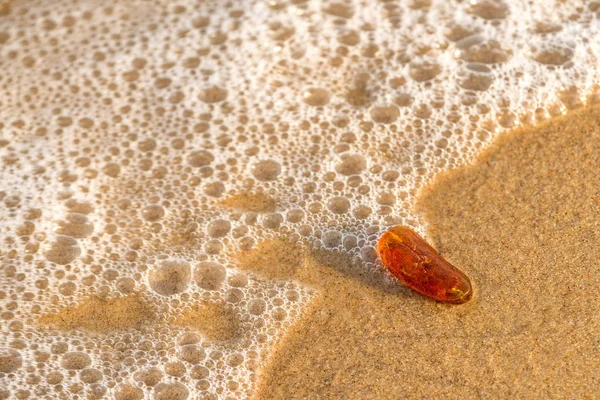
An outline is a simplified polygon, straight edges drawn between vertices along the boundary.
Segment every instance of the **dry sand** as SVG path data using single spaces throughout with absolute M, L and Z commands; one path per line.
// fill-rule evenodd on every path
M 321 291 L 312 307 L 286 337 L 263 372 L 257 399 L 287 398 L 597 398 L 600 394 L 600 115 L 599 109 L 577 111 L 534 128 L 525 128 L 503 135 L 471 165 L 442 174 L 420 194 L 416 207 L 428 223 L 429 241 L 451 262 L 470 276 L 476 290 L 472 301 L 458 306 L 437 303 L 390 282 L 379 272 L 369 271 L 343 254 L 313 253 L 282 240 L 267 241 L 238 257 L 244 267 L 271 278 L 296 279 Z

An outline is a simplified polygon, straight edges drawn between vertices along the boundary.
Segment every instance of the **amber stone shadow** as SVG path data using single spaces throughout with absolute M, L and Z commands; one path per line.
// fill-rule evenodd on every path
M 329 290 L 329 286 L 334 286 L 340 282 L 352 282 L 357 287 L 366 287 L 389 294 L 409 294 L 411 291 L 392 278 L 383 268 L 368 268 L 359 256 L 337 250 L 311 249 L 305 244 L 293 242 L 285 238 L 277 238 L 260 242 L 253 250 L 236 253 L 233 257 L 240 268 L 252 273 L 258 278 L 273 280 L 294 280 L 316 289 L 320 292 Z

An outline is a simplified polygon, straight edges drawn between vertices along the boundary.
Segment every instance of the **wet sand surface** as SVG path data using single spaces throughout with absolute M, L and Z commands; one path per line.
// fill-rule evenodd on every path
M 592 398 L 600 395 L 600 264 L 600 221 L 600 109 L 579 110 L 546 123 L 504 134 L 478 157 L 473 164 L 442 174 L 422 191 L 415 207 L 428 224 L 427 237 L 443 256 L 470 276 L 476 290 L 472 301 L 458 306 L 436 303 L 390 281 L 383 273 L 370 271 L 342 253 L 309 252 L 298 245 L 279 239 L 264 242 L 254 249 L 237 255 L 242 267 L 267 278 L 293 279 L 316 288 L 320 292 L 309 311 L 290 331 L 263 372 L 256 399 L 288 398 Z

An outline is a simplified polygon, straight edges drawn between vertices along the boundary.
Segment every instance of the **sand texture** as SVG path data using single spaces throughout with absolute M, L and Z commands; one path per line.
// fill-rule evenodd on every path
M 267 242 L 244 254 L 242 266 L 271 278 L 294 279 L 314 287 L 321 292 L 301 322 L 293 327 L 264 370 L 256 399 L 287 398 L 597 398 L 600 394 L 600 221 L 600 109 L 587 109 L 539 125 L 504 134 L 472 164 L 440 175 L 422 191 L 415 207 L 428 223 L 428 239 L 447 259 L 470 276 L 476 291 L 472 301 L 458 306 L 439 304 L 398 285 L 390 285 L 384 274 L 366 270 L 343 254 L 312 253 L 282 240 Z

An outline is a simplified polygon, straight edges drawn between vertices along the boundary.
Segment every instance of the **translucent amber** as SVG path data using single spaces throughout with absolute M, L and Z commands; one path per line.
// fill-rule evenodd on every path
M 472 288 L 469 278 L 462 272 L 447 261 L 419 235 L 407 226 L 396 226 L 387 231 L 380 239 L 378 243 L 378 251 L 383 263 L 393 276 L 397 278 L 408 287 L 426 296 L 441 302 L 460 304 L 472 298 Z

